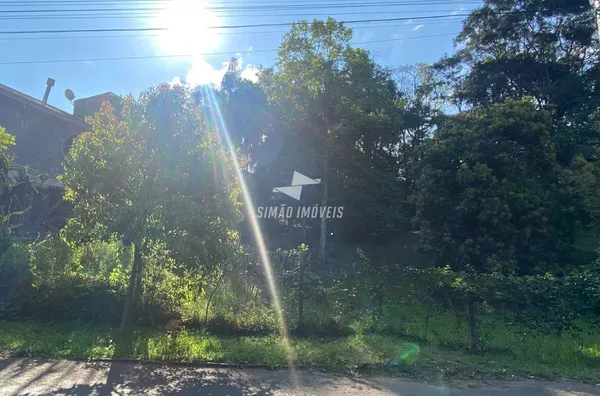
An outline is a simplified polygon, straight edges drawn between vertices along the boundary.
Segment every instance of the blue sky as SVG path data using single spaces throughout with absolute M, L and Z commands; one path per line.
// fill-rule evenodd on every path
M 453 50 L 453 33 L 459 32 L 463 15 L 478 5 L 474 0 L 422 0 L 420 5 L 416 0 L 400 0 L 391 5 L 379 5 L 374 1 L 367 7 L 326 7 L 354 3 L 366 4 L 365 0 L 254 0 L 213 0 L 202 7 L 202 0 L 82 0 L 78 2 L 24 0 L 20 2 L 0 1 L 1 31 L 126 28 L 161 27 L 170 31 L 98 33 L 70 33 L 27 35 L 0 35 L 1 63 L 25 61 L 176 55 L 189 54 L 193 56 L 107 61 L 84 61 L 61 63 L 0 64 L 0 82 L 37 98 L 42 98 L 47 76 L 57 80 L 48 102 L 71 113 L 73 107 L 62 94 L 66 88 L 72 89 L 78 99 L 108 91 L 122 95 L 135 93 L 162 82 L 185 80 L 192 84 L 218 82 L 225 70 L 226 62 L 236 53 L 241 53 L 243 76 L 252 79 L 256 67 L 273 65 L 276 53 L 260 51 L 276 49 L 288 26 L 231 29 L 211 29 L 206 26 L 262 24 L 291 22 L 301 19 L 325 18 L 328 14 L 340 21 L 393 18 L 415 18 L 434 15 L 458 15 L 450 18 L 431 20 L 408 20 L 392 22 L 372 22 L 352 25 L 356 45 L 371 51 L 379 63 L 389 66 L 398 66 L 423 62 L 433 62 Z M 232 4 L 236 7 L 268 6 L 267 10 L 231 9 Z M 306 9 L 285 10 L 282 6 L 306 5 Z M 84 11 L 91 9 L 109 9 L 113 11 Z M 376 43 L 363 43 L 380 40 L 395 40 Z M 106 18 L 114 15 L 125 16 L 120 18 Z M 73 10 L 59 12 L 40 10 Z M 207 53 L 224 53 L 220 55 L 204 55 Z

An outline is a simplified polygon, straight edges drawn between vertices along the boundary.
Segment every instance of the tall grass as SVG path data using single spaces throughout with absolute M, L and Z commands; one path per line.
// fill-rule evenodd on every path
M 364 315 L 350 323 L 353 334 L 335 338 L 308 337 L 292 339 L 296 364 L 334 371 L 360 370 L 365 367 L 373 367 L 379 370 L 399 370 L 428 378 L 492 375 L 508 376 L 515 375 L 600 381 L 600 331 L 596 324 L 583 321 L 579 323 L 580 331 L 554 336 L 537 334 L 490 317 L 481 322 L 481 332 L 485 338 L 482 353 L 474 354 L 466 352 L 465 321 L 458 315 L 448 312 L 427 312 L 426 308 L 418 305 L 407 306 L 389 305 L 384 309 L 385 316 L 377 321 L 372 315 Z M 15 355 L 84 359 L 126 357 L 196 363 L 215 361 L 237 364 L 262 364 L 277 368 L 287 364 L 283 343 L 277 334 L 245 335 L 223 333 L 217 328 L 184 328 L 172 334 L 154 329 L 138 329 L 124 336 L 117 333 L 113 328 L 64 323 L 52 324 L 33 322 L 6 322 L 0 322 L 0 346 Z M 409 362 L 401 360 L 407 345 L 418 345 L 418 356 Z M 241 321 L 235 322 L 251 329 L 264 313 L 257 312 L 254 316 L 249 314 Z M 427 334 L 425 333 L 424 318 L 429 315 Z

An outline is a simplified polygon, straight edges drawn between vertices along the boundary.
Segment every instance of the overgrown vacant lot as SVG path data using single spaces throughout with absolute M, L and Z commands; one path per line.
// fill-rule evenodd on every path
M 473 10 L 456 39 L 457 51 L 432 65 L 383 65 L 372 52 L 356 46 L 351 27 L 334 19 L 294 22 L 283 36 L 273 63 L 260 70 L 255 81 L 245 80 L 241 60 L 231 59 L 219 87 L 164 83 L 124 98 L 117 108 L 106 105 L 86 120 L 92 129 L 78 136 L 65 154 L 58 181 L 63 186 L 51 195 L 33 187 L 26 170 L 17 172 L 10 148 L 16 141 L 12 131 L 0 129 L 0 348 L 15 355 L 81 359 L 115 358 L 156 359 L 170 362 L 252 364 L 282 367 L 292 363 L 340 373 L 409 375 L 415 378 L 480 380 L 486 376 L 564 378 L 600 382 L 600 67 L 595 15 L 587 1 L 485 0 L 481 9 Z M 30 219 L 47 230 L 26 231 L 29 201 L 41 206 Z M 56 197 L 67 200 L 71 210 L 56 214 Z M 165 331 L 167 322 L 182 324 Z
M 555 379 L 565 378 L 596 382 L 600 381 L 600 343 L 598 327 L 586 322 L 578 323 L 579 330 L 566 333 L 561 336 L 546 336 L 489 321 L 480 327 L 486 341 L 482 351 L 475 353 L 467 352 L 465 337 L 465 323 L 452 314 L 438 314 L 430 316 L 428 340 L 424 339 L 422 312 L 416 307 L 410 310 L 395 311 L 395 319 L 374 327 L 370 318 L 352 323 L 352 334 L 335 338 L 311 337 L 293 338 L 291 342 L 295 364 L 341 373 L 408 375 L 416 378 L 429 380 L 454 379 L 481 379 L 489 376 L 512 377 L 530 376 Z M 285 344 L 278 334 L 264 335 L 223 336 L 218 329 L 183 328 L 174 332 L 146 329 L 136 329 L 124 336 L 112 327 L 67 323 L 43 323 L 30 321 L 0 322 L 0 346 L 13 355 L 53 358 L 82 359 L 115 358 L 121 357 L 191 363 L 222 362 L 238 365 L 262 364 L 275 368 L 288 365 Z

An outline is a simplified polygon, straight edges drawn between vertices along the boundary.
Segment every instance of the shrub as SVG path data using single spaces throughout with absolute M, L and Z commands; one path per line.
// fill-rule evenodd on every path
M 123 245 L 124 244 L 120 241 L 113 238 L 108 241 L 93 240 L 72 249 L 71 260 L 75 264 L 77 271 L 96 278 L 110 281 L 111 275 L 113 275 L 113 281 L 120 282 L 114 276 L 117 276 L 119 272 L 124 272 L 124 268 L 129 269 L 133 260 L 131 247 Z M 117 271 L 114 275 L 112 271 Z
M 566 278 L 565 283 L 565 287 L 570 293 L 569 298 L 573 308 L 583 315 L 589 315 L 600 316 L 600 258 L 588 266 L 584 267 L 582 271 L 578 273 Z
M 31 285 L 15 295 L 14 301 L 19 310 L 21 316 L 51 321 L 79 321 L 93 323 L 105 323 L 118 324 L 124 299 L 124 295 L 112 289 L 104 282 L 81 276 L 70 276 L 61 278 L 59 282 L 53 283 L 43 283 L 39 285 Z
M 71 249 L 62 238 L 57 235 L 51 234 L 39 242 L 29 245 L 30 261 L 30 271 L 33 284 L 53 284 L 60 281 L 66 275 L 77 271 L 77 266 L 72 260 L 72 253 Z
M 8 299 L 0 299 L 0 321 L 12 319 L 18 315 L 18 309 L 12 301 Z
M 400 271 L 404 286 L 403 295 L 412 301 L 425 304 L 431 309 L 449 309 L 459 314 L 468 316 L 469 332 L 480 340 L 481 336 L 476 334 L 477 322 L 484 318 L 501 318 L 505 321 L 520 326 L 525 326 L 541 334 L 560 335 L 566 331 L 576 329 L 577 319 L 598 312 L 598 303 L 600 299 L 600 265 L 596 263 L 578 274 L 562 277 L 556 277 L 549 274 L 543 275 L 520 277 L 495 273 L 485 274 L 466 271 L 455 272 L 447 268 L 434 268 L 424 269 L 406 268 Z
M 0 298 L 9 298 L 18 288 L 22 284 L 27 280 L 29 273 L 29 256 L 25 245 L 18 243 L 12 243 L 4 253 L 0 257 Z

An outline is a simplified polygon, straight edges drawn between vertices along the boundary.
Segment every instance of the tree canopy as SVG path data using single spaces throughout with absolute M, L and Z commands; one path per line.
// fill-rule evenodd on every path
M 575 212 L 574 197 L 562 184 L 560 169 L 557 163 L 553 144 L 550 139 L 551 119 L 549 113 L 537 109 L 530 101 L 514 102 L 510 100 L 483 110 L 473 110 L 448 119 L 427 145 L 423 157 L 416 192 L 413 197 L 416 208 L 416 220 L 421 233 L 421 247 L 426 253 L 431 254 L 438 265 L 450 265 L 460 270 L 470 267 L 482 272 L 505 271 L 533 272 L 555 270 L 555 266 L 571 247 L 578 220 Z

